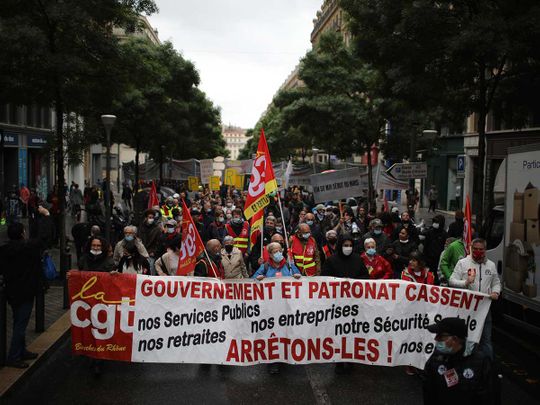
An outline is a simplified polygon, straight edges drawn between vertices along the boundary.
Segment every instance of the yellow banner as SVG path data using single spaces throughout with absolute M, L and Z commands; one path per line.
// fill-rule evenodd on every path
M 210 179 L 210 190 L 213 191 L 219 191 L 220 189 L 220 176 L 211 176 Z
M 226 169 L 224 173 L 224 185 L 231 186 L 235 185 L 235 181 L 236 179 L 237 173 L 236 169 L 232 168 L 228 168 L 230 169 Z
M 189 176 L 188 179 L 188 187 L 190 191 L 198 191 L 199 187 L 199 178 L 194 176 Z
M 243 190 L 244 189 L 245 175 L 243 175 L 237 174 L 235 178 L 235 182 L 234 186 L 239 190 Z

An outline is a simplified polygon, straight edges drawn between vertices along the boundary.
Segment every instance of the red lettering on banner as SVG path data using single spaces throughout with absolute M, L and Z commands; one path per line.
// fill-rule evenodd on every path
M 486 297 L 473 294 L 464 290 L 453 289 L 435 286 L 430 286 L 422 284 L 410 283 L 405 287 L 405 296 L 408 301 L 421 301 L 428 302 L 432 304 L 440 303 L 441 305 L 470 310 L 472 306 L 474 311 L 477 311 L 479 304 Z

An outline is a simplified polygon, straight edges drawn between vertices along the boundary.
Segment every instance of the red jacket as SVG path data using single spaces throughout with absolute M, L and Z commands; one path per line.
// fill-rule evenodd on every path
M 360 255 L 369 273 L 370 279 L 391 279 L 393 275 L 392 267 L 388 261 L 378 254 L 377 254 L 371 258 L 364 252 Z
M 419 283 L 423 284 L 434 285 L 434 275 L 425 268 L 423 268 L 419 276 L 415 275 L 410 266 L 408 268 L 402 271 L 401 278 L 402 280 L 407 281 Z

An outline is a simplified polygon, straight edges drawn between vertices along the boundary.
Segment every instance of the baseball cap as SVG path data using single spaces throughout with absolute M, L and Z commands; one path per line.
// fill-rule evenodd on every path
M 427 326 L 429 332 L 437 334 L 446 333 L 452 336 L 455 336 L 462 339 L 467 339 L 467 327 L 464 319 L 453 317 L 447 317 L 449 318 L 444 318 L 434 324 Z
M 383 227 L 382 221 L 380 219 L 376 218 L 372 220 L 371 219 L 369 226 L 374 228 L 375 227 Z
M 392 213 L 399 213 L 399 208 L 394 206 L 391 210 Z

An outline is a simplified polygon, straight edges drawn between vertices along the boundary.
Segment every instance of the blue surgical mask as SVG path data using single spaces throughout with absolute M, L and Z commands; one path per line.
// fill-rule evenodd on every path
M 373 231 L 375 235 L 380 235 L 382 234 L 382 230 L 380 229 L 376 229 Z
M 374 248 L 371 248 L 367 249 L 366 253 L 370 256 L 374 256 L 376 253 L 376 249 Z
M 310 220 L 306 221 L 306 224 L 310 226 L 310 227 L 313 226 L 314 222 Z
M 437 341 L 435 347 L 435 349 L 439 352 L 443 354 L 452 354 L 453 352 L 452 348 L 448 347 L 443 341 Z
M 307 240 L 308 239 L 310 238 L 311 234 L 312 233 L 303 233 L 302 235 L 303 239 Z
M 134 236 L 132 235 L 126 235 L 124 239 L 127 241 L 132 241 L 134 240 Z
M 273 254 L 273 260 L 278 263 L 282 261 L 284 257 L 282 253 L 283 252 L 277 252 Z

